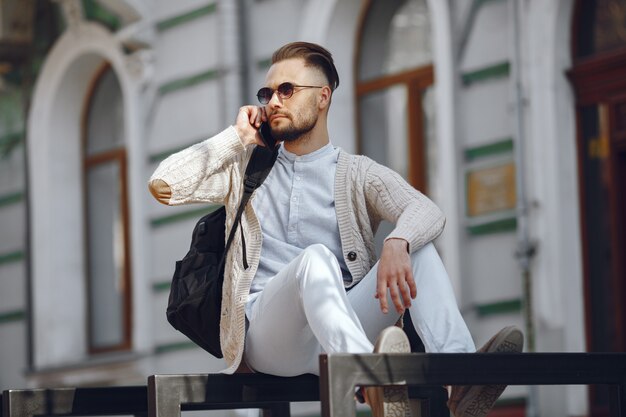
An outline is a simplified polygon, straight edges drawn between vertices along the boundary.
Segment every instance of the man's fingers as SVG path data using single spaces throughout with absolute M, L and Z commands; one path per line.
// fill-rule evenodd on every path
M 408 308 L 411 306 L 411 302 L 410 289 L 408 284 L 408 280 L 406 281 L 402 280 L 399 285 L 403 303 L 403 308 Z
M 266 120 L 266 117 L 264 112 L 264 108 L 250 105 L 251 106 L 244 106 L 240 108 L 237 117 L 235 126 L 238 134 L 245 146 L 253 144 L 261 145 L 262 143 L 258 130 L 262 122 Z
M 404 311 L 404 307 L 399 293 L 398 291 L 398 287 L 396 283 L 392 283 L 394 284 L 389 285 L 390 296 L 395 307 L 398 312 L 401 313 Z
M 411 269 L 409 269 L 407 273 L 407 282 L 410 292 L 411 299 L 415 299 L 417 295 L 417 289 L 415 281 Z
M 257 107 L 256 109 L 255 120 L 255 127 L 258 128 L 259 128 L 263 120 L 262 112 L 260 108 Z
M 377 291 L 375 297 L 379 299 L 380 306 L 381 310 L 384 314 L 388 313 L 388 305 L 386 293 L 387 293 L 387 283 L 383 280 L 378 280 L 377 285 Z

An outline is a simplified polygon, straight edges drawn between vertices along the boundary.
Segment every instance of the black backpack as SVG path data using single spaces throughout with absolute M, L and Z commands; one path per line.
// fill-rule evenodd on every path
M 260 186 L 270 171 L 277 156 L 277 148 L 272 149 L 257 146 L 254 150 L 245 172 L 244 183 L 244 193 L 229 236 L 225 245 L 225 229 L 226 211 L 223 207 L 202 217 L 194 227 L 190 249 L 182 260 L 177 261 L 172 281 L 166 314 L 168 322 L 195 343 L 217 358 L 223 358 L 220 342 L 220 328 L 221 306 L 225 259 L 234 237 L 237 228 L 239 227 L 242 235 L 243 265 L 247 270 L 246 248 L 241 227 L 241 216 L 254 190 Z

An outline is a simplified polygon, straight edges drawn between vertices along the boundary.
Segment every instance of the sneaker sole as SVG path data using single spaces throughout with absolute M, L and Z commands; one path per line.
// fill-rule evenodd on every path
M 467 393 L 462 397 L 465 399 L 460 401 L 456 409 L 455 417 L 486 417 L 489 412 L 506 387 L 506 385 L 489 385 L 481 386 L 477 385 L 470 388 Z M 522 351 L 523 345 L 523 335 L 519 329 L 510 326 L 507 331 L 503 331 L 492 342 L 489 346 L 498 346 L 495 350 L 486 349 L 486 352 L 493 353 L 518 353 Z
M 368 388 L 367 394 L 371 404 L 382 404 L 382 410 L 376 407 L 372 407 L 372 413 L 374 417 L 411 417 L 411 414 L 408 395 L 408 390 L 406 386 L 387 386 L 383 387 L 374 387 Z M 384 330 L 379 337 L 374 348 L 374 353 L 410 353 L 410 345 L 407 337 L 403 330 L 398 327 L 392 327 Z

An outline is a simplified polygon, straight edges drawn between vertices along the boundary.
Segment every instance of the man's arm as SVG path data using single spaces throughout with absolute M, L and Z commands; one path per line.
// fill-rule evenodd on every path
M 222 204 L 229 190 L 229 181 L 228 170 L 231 165 L 246 158 L 245 151 L 249 145 L 262 143 L 258 134 L 257 130 L 261 122 L 265 120 L 265 114 L 263 110 L 255 106 L 245 106 L 240 109 L 235 124 L 217 135 L 170 156 L 163 161 L 153 174 L 149 182 L 149 189 L 152 195 L 162 204 L 175 205 L 193 202 L 208 202 L 218 204 Z
M 400 175 L 390 169 L 375 163 L 368 169 L 366 183 L 364 184 L 366 197 L 370 206 L 374 210 L 376 215 L 396 225 L 386 239 L 396 238 L 403 239 L 409 243 L 409 253 L 414 252 L 433 240 L 442 233 L 445 223 L 445 218 L 442 211 L 430 199 L 407 183 Z
M 215 136 L 193 145 L 170 156 L 161 162 L 149 180 L 149 190 L 156 199 L 163 204 L 176 205 L 199 202 L 222 204 L 230 189 L 229 170 L 232 165 L 243 158 L 245 149 L 233 127 L 229 127 Z
M 432 201 L 411 186 L 401 177 L 391 170 L 375 163 L 368 172 L 368 182 L 366 186 L 366 193 L 368 201 L 380 217 L 397 225 L 385 240 L 378 268 L 376 296 L 379 300 L 382 312 L 387 313 L 389 308 L 386 295 L 388 289 L 395 308 L 400 314 L 411 305 L 411 300 L 417 296 L 417 290 L 413 276 L 410 254 L 434 239 L 442 232 L 446 220 L 442 212 Z

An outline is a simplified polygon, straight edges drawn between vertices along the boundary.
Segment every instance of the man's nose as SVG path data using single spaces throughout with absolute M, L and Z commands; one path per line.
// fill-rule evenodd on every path
M 279 107 L 282 106 L 282 101 L 280 98 L 277 90 L 276 90 L 274 91 L 273 91 L 272 95 L 268 104 L 270 107 L 271 108 Z

